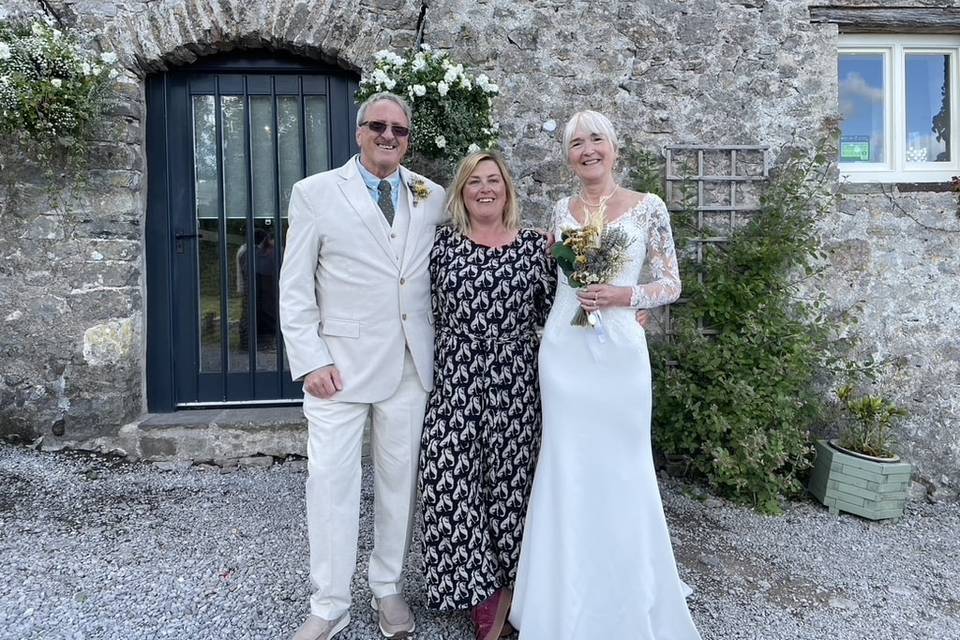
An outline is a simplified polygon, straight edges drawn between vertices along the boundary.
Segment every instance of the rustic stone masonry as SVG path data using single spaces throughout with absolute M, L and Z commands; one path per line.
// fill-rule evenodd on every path
M 312 0 L 78 0 L 0 0 L 0 13 L 13 15 L 48 7 L 61 21 L 90 30 L 95 45 L 117 53 L 124 71 L 96 133 L 93 154 L 80 189 L 66 175 L 47 176 L 7 141 L 0 147 L 0 433 L 44 438 L 45 446 L 101 446 L 144 414 L 145 289 L 143 224 L 145 211 L 144 78 L 150 73 L 221 51 L 256 48 L 288 51 L 356 71 L 370 64 L 376 49 L 411 47 L 418 37 L 498 81 L 502 92 L 495 104 L 505 153 L 517 176 L 527 222 L 541 224 L 553 200 L 572 191 L 571 178 L 559 153 L 559 134 L 566 117 L 587 106 L 608 113 L 624 136 L 653 151 L 667 144 L 767 144 L 776 156 L 785 144 L 810 142 L 837 109 L 836 26 L 802 0 L 627 0 L 604 2 L 557 0 L 351 0 L 331 2 Z M 882 388 L 912 413 L 898 433 L 901 452 L 927 482 L 949 493 L 960 484 L 960 358 L 957 323 L 960 294 L 960 226 L 954 194 L 886 188 L 846 189 L 839 210 L 822 223 L 831 269 L 821 283 L 838 315 L 860 309 L 859 350 L 890 361 L 893 373 Z M 956 8 L 957 2 L 897 2 L 919 9 Z M 882 3 L 820 2 L 820 7 L 855 9 Z

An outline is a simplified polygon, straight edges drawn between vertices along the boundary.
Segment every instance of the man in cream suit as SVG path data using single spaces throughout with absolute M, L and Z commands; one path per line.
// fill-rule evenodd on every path
M 293 378 L 304 380 L 304 413 L 309 423 L 306 495 L 311 579 L 315 590 L 310 599 L 311 614 L 292 638 L 296 640 L 329 640 L 349 624 L 350 584 L 356 561 L 361 480 L 361 447 L 364 424 L 371 413 L 375 493 L 374 544 L 367 575 L 384 637 L 403 638 L 414 631 L 414 618 L 399 589 L 414 507 L 419 446 L 427 393 L 432 385 L 433 336 L 428 262 L 436 225 L 445 218 L 443 188 L 399 166 L 409 143 L 411 112 L 404 100 L 392 94 L 380 92 L 359 107 L 356 137 L 361 152 L 340 168 L 314 175 L 293 185 L 286 248 L 280 275 L 280 306 L 281 324 Z

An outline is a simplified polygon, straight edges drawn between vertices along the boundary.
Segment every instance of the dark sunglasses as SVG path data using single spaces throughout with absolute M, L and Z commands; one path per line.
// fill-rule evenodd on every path
M 373 132 L 379 135 L 384 133 L 389 126 L 394 136 L 398 138 L 406 138 L 410 133 L 410 128 L 398 125 L 389 125 L 387 123 L 380 121 L 365 121 L 360 123 L 361 127 L 366 126 Z

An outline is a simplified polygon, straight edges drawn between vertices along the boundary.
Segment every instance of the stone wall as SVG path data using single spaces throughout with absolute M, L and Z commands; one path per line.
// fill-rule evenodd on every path
M 421 29 L 424 40 L 496 79 L 503 92 L 496 102 L 505 153 L 517 176 L 528 222 L 541 223 L 552 200 L 571 191 L 571 178 L 559 154 L 558 131 L 571 112 L 588 106 L 609 114 L 624 135 L 652 151 L 671 143 L 769 144 L 775 153 L 783 144 L 808 141 L 836 110 L 836 26 L 811 23 L 805 0 L 621 0 L 617 2 L 476 0 L 349 0 L 342 2 L 271 0 L 51 1 L 46 2 L 63 21 L 92 30 L 100 47 L 118 52 L 125 71 L 105 118 L 84 188 L 67 202 L 68 216 L 55 213 L 50 199 L 63 177 L 45 178 L 10 148 L 3 148 L 3 177 L 0 181 L 0 306 L 3 310 L 0 332 L 0 431 L 77 438 L 114 431 L 143 412 L 144 291 L 142 226 L 144 211 L 143 80 L 146 74 L 217 51 L 239 48 L 283 49 L 357 70 L 369 65 L 376 49 L 409 47 Z M 864 340 L 882 353 L 900 353 L 907 344 L 893 339 L 907 303 L 922 307 L 926 333 L 908 343 L 927 366 L 888 384 L 905 401 L 934 381 L 957 373 L 942 347 L 956 333 L 935 310 L 938 288 L 926 279 L 925 261 L 957 270 L 956 240 L 944 240 L 891 211 L 881 194 L 852 195 L 836 219 L 823 222 L 834 249 L 838 283 L 850 281 L 850 295 L 870 300 L 879 316 L 864 323 Z M 932 443 L 944 440 L 957 451 L 957 404 L 945 391 L 927 389 L 927 413 L 916 413 L 903 440 L 931 477 L 945 475 L 957 482 L 956 458 L 946 458 Z M 926 218 L 953 201 L 946 195 L 896 196 Z M 889 260 L 907 261 L 912 255 L 918 261 L 898 289 L 887 271 Z M 847 248 L 855 248 L 874 269 L 869 275 L 848 268 Z M 40 5 L 19 0 L 0 0 L 0 6 L 14 14 Z M 842 306 L 847 290 L 839 286 L 831 295 Z M 865 239 L 864 224 L 877 233 Z
M 960 310 L 960 218 L 956 193 L 902 192 L 892 185 L 843 185 L 838 213 L 822 225 L 831 268 L 822 288 L 830 295 L 833 313 L 860 319 L 850 330 L 859 342 L 856 351 L 883 364 L 876 390 L 893 398 L 910 413 L 897 433 L 898 449 L 906 459 L 914 462 L 922 475 L 944 493 L 955 492 L 960 475 L 960 348 L 958 341 Z

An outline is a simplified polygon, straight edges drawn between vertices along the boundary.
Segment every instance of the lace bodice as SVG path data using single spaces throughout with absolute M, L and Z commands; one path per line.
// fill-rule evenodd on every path
M 681 288 L 678 265 L 667 208 L 662 199 L 653 194 L 646 194 L 636 205 L 610 224 L 623 229 L 633 241 L 628 249 L 630 259 L 616 279 L 608 284 L 633 287 L 632 305 L 628 308 L 610 309 L 602 312 L 605 322 L 636 324 L 632 310 L 651 308 L 671 303 L 679 297 Z M 551 322 L 562 321 L 568 323 L 578 306 L 576 295 L 564 276 L 560 273 L 556 300 L 551 315 Z M 581 226 L 570 211 L 570 196 L 558 201 L 554 208 L 551 227 L 558 240 L 563 230 Z M 652 281 L 640 283 L 644 265 L 648 266 Z

